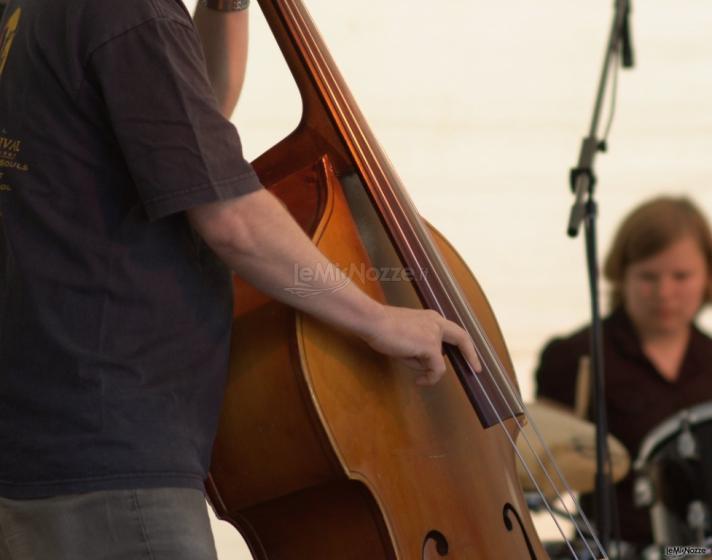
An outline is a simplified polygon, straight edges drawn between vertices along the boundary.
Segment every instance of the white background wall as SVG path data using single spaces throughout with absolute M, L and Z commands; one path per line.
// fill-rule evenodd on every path
M 384 2 L 346 2 L 342 0 L 304 0 L 370 123 L 404 181 L 422 214 L 446 234 L 466 259 L 484 287 L 500 321 L 526 398 L 532 394 L 532 373 L 541 344 L 553 334 L 566 332 L 586 322 L 588 307 L 582 242 L 563 235 L 572 198 L 567 185 L 568 169 L 576 162 L 581 139 L 588 131 L 594 97 L 614 1 L 550 0 L 535 2 L 520 0 L 388 0 Z M 637 66 L 619 74 L 619 96 L 608 154 L 599 155 L 596 165 L 600 211 L 600 248 L 605 249 L 621 216 L 642 199 L 660 193 L 688 193 L 712 214 L 712 111 L 712 7 L 707 0 L 649 0 L 635 3 L 632 20 Z M 296 93 L 256 2 L 251 10 L 251 54 L 245 91 L 233 120 L 240 131 L 248 157 L 254 158 L 294 126 L 300 116 Z M 216 527 L 221 560 L 248 558 L 230 532 Z

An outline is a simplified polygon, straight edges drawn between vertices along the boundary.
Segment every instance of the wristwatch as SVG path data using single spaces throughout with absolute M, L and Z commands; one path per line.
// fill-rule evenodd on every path
M 250 0 L 201 0 L 201 4 L 207 8 L 210 9 L 223 12 L 240 11 L 249 7 Z

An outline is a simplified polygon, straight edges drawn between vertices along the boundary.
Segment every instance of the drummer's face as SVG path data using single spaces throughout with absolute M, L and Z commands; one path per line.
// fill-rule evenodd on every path
M 623 291 L 625 308 L 641 335 L 679 334 L 687 329 L 703 303 L 707 291 L 708 277 L 705 259 L 697 241 L 691 236 L 686 236 L 671 244 L 664 250 L 644 260 L 633 263 L 627 267 L 623 282 Z

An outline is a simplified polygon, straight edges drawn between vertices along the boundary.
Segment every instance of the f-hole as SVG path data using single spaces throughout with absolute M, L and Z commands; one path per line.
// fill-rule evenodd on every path
M 435 554 L 442 557 L 448 555 L 449 548 L 448 541 L 442 533 L 436 530 L 431 530 L 426 535 L 423 541 L 422 554 L 422 560 L 429 560 L 435 558 Z
M 529 552 L 531 560 L 537 560 L 535 553 L 528 535 L 525 530 L 523 523 L 517 511 L 510 503 L 506 503 L 503 509 L 503 518 L 505 526 L 510 533 L 514 529 L 514 525 L 508 514 L 513 514 L 517 521 L 521 530 Z

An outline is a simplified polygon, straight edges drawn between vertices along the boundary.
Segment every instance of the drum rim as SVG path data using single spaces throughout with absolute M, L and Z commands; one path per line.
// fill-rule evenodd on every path
M 684 420 L 692 424 L 696 424 L 708 420 L 712 420 L 712 401 L 707 401 L 682 410 L 669 417 L 658 424 L 645 436 L 641 443 L 638 455 L 633 465 L 634 470 L 638 471 L 642 470 L 650 457 L 657 449 L 660 444 L 670 439 L 675 435 L 680 432 L 680 427 Z

